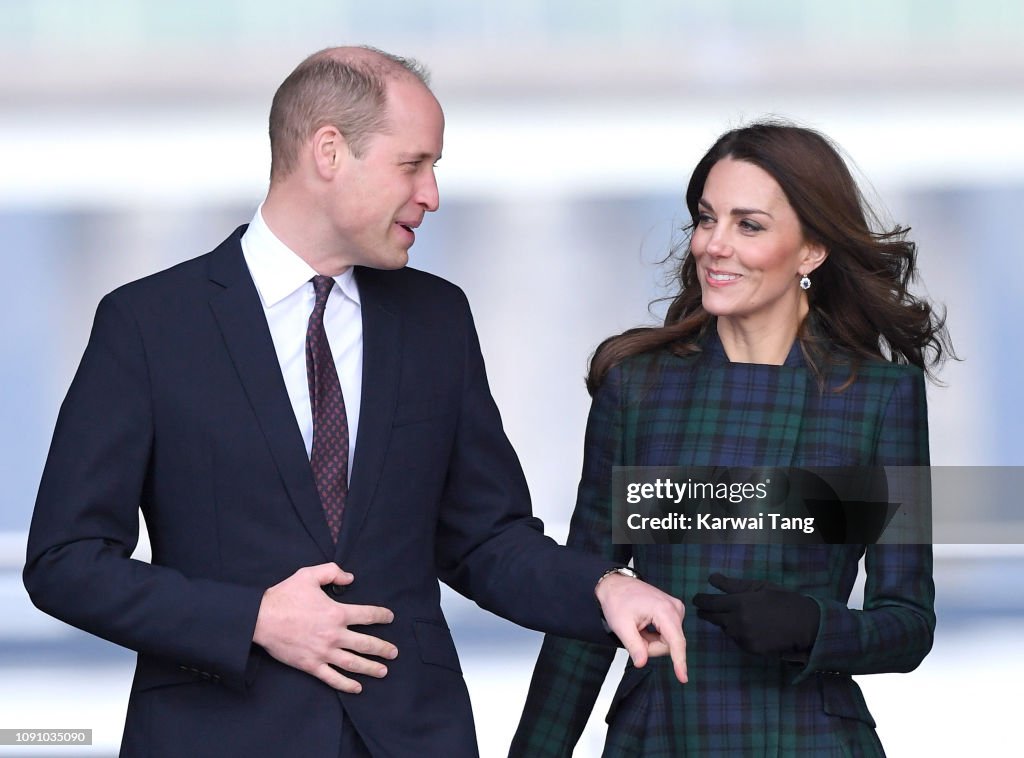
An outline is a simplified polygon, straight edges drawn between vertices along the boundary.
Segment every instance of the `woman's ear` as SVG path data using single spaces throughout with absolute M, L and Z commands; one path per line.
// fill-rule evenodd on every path
M 824 245 L 816 243 L 806 243 L 804 247 L 804 255 L 798 270 L 801 276 L 805 276 L 811 273 L 823 263 L 828 256 L 828 252 Z

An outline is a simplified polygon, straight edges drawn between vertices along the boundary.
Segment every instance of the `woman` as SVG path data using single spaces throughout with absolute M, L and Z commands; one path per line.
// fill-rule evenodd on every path
M 593 358 L 587 385 L 594 398 L 586 434 L 585 463 L 568 544 L 633 565 L 646 580 L 680 598 L 694 598 L 684 624 L 688 645 L 689 684 L 679 685 L 662 659 L 637 670 L 628 663 L 607 717 L 606 756 L 883 756 L 873 720 L 851 675 L 914 670 L 931 648 L 935 624 L 930 545 L 613 545 L 610 536 L 612 466 L 916 466 L 929 464 L 924 369 L 939 362 L 949 347 L 943 320 L 906 289 L 915 274 L 915 248 L 901 228 L 875 234 L 871 215 L 844 162 L 827 138 L 807 129 L 767 121 L 728 132 L 714 144 L 693 172 L 685 197 L 693 222 L 679 273 L 681 290 L 669 307 L 663 327 L 632 330 L 604 341 Z M 615 651 L 548 635 L 544 642 L 511 756 L 568 756 L 582 732 Z M 866 553 L 867 578 L 863 611 L 847 608 L 860 557 Z

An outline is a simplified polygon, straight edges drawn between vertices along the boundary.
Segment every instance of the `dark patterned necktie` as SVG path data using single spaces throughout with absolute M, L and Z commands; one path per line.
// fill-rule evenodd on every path
M 333 541 L 337 543 L 348 487 L 348 470 L 349 442 L 346 409 L 337 371 L 323 323 L 326 303 L 335 282 L 331 277 L 318 275 L 312 279 L 315 291 L 315 303 L 308 322 L 306 338 L 306 366 L 313 421 L 313 438 L 311 454 L 311 467 Z

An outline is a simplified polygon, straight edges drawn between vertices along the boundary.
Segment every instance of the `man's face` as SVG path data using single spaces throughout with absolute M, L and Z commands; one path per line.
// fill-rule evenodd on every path
M 350 264 L 385 269 L 396 269 L 407 265 L 409 249 L 415 241 L 415 232 L 426 212 L 436 211 L 440 202 L 433 167 L 442 153 L 444 118 L 438 102 L 425 86 L 409 77 L 389 80 L 386 97 L 388 118 L 387 132 L 371 135 L 360 158 L 346 154 L 344 164 L 335 176 L 326 211 L 331 218 L 341 251 Z

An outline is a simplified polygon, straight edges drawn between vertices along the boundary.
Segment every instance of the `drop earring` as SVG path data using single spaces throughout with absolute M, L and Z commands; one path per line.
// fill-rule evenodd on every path
M 811 281 L 808 275 L 803 274 L 799 281 L 799 287 L 805 291 L 810 289 L 811 285 Z

